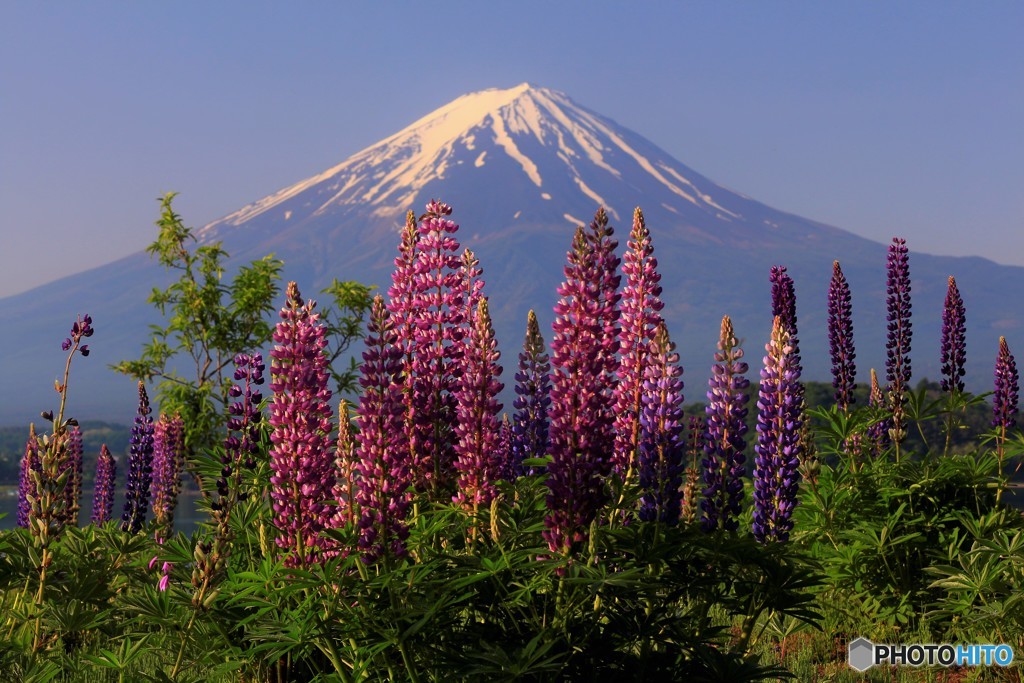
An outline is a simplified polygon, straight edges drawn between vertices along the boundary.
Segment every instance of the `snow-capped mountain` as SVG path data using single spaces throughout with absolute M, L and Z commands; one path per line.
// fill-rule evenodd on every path
M 235 259 L 248 261 L 272 253 L 286 261 L 286 278 L 296 280 L 305 296 L 313 297 L 334 278 L 359 280 L 386 289 L 405 211 L 421 212 L 428 199 L 440 198 L 454 207 L 459 241 L 479 256 L 507 368 L 513 366 L 530 307 L 548 324 L 574 227 L 590 221 L 598 205 L 607 208 L 623 247 L 634 206 L 643 208 L 661 267 L 669 328 L 685 364 L 689 399 L 701 399 L 722 314 L 732 315 L 755 372 L 770 326 L 768 271 L 772 264 L 786 265 L 796 282 L 802 353 L 808 378 L 829 380 L 824 304 L 833 259 L 840 259 L 853 290 L 860 379 L 884 364 L 885 246 L 841 230 L 774 209 L 714 183 L 678 161 L 650 141 L 553 90 L 525 84 L 464 95 L 334 167 L 259 200 L 196 231 L 203 242 L 220 241 Z M 53 401 L 48 389 L 60 363 L 59 342 L 77 311 L 92 312 L 97 331 L 88 363 L 78 363 L 76 415 L 130 420 L 135 396 L 129 380 L 104 370 L 107 363 L 137 355 L 155 314 L 145 302 L 146 291 L 168 277 L 142 253 L 0 302 L 0 321 L 12 342 L 0 356 L 0 375 L 14 391 L 0 392 L 0 424 L 31 418 Z M 976 389 L 986 389 L 999 334 L 1020 334 L 1024 306 L 1006 303 L 1001 293 L 1024 287 L 1024 270 L 974 258 L 933 257 L 911 253 L 914 288 L 914 379 L 938 376 L 938 329 L 947 275 L 956 275 L 969 312 L 969 373 Z

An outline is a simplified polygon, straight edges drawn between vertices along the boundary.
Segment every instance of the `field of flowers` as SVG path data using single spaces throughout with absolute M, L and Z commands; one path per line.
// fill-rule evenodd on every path
M 846 666 L 846 643 L 860 635 L 880 643 L 1007 643 L 1024 649 L 1024 518 L 1002 499 L 1024 443 L 1017 429 L 1018 373 L 1006 339 L 998 339 L 991 402 L 964 391 L 965 311 L 954 277 L 949 278 L 942 333 L 942 382 L 935 392 L 911 387 L 911 295 L 908 248 L 900 238 L 889 245 L 887 358 L 883 383 L 872 369 L 869 399 L 857 391 L 851 293 L 837 261 L 827 296 L 834 393 L 828 406 L 810 409 L 802 379 L 794 281 L 781 265 L 768 272 L 774 323 L 757 368 L 750 370 L 729 316 L 723 316 L 717 352 L 688 362 L 691 392 L 707 402 L 703 415 L 684 414 L 683 367 L 662 316 L 662 289 L 650 233 L 638 208 L 622 256 L 604 210 L 573 235 L 549 340 L 531 311 L 512 377 L 516 400 L 503 418 L 501 367 L 481 264 L 459 245 L 451 208 L 437 200 L 406 220 L 386 297 L 334 283 L 335 309 L 353 314 L 336 324 L 290 281 L 279 303 L 278 264 L 267 258 L 241 270 L 232 286 L 221 284 L 219 246 L 191 247 L 192 235 L 172 210 L 168 196 L 153 253 L 182 280 L 150 298 L 172 320 L 123 371 L 138 378 L 139 406 L 123 473 L 105 446 L 97 461 L 91 519 L 81 519 L 83 447 L 77 421 L 64 413 L 74 362 L 86 362 L 90 343 L 102 343 L 103 321 L 80 315 L 62 345 L 68 354 L 55 411 L 44 413 L 45 433 L 27 429 L 15 530 L 0 532 L 0 671 L 22 681 L 521 681 L 1020 680 L 1020 668 L 888 668 L 858 674 Z M 198 485 L 208 520 L 191 536 L 174 531 L 174 514 L 185 477 Z M 360 366 L 335 367 L 349 340 L 365 331 Z M 169 369 L 175 356 L 196 362 L 194 380 Z M 963 439 L 977 412 L 986 410 L 991 427 Z M 359 397 L 332 406 L 332 382 Z M 120 475 L 126 500 L 119 517 L 113 507 Z M 263 322 L 270 306 L 280 311 L 276 326 Z M 155 389 L 161 414 L 154 418 L 148 391 Z

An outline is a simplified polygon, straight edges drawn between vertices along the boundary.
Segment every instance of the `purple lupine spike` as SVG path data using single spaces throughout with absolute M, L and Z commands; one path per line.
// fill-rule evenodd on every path
M 517 476 L 523 473 L 523 459 L 543 457 L 547 453 L 548 439 L 548 409 L 551 402 L 550 363 L 535 311 L 529 310 L 527 328 L 523 350 L 519 355 L 518 371 L 515 375 L 514 423 L 512 427 L 511 455 L 512 459 L 510 475 Z
M 888 325 L 886 374 L 889 385 L 888 391 L 893 415 L 892 440 L 898 444 L 905 438 L 904 408 L 912 374 L 910 354 L 912 337 L 909 261 L 906 240 L 894 237 L 888 251 L 887 272 L 887 319 Z
M 338 528 L 349 527 L 354 524 L 358 513 L 358 507 L 355 500 L 356 484 L 355 486 L 356 466 L 355 439 L 352 430 L 349 403 L 341 399 L 338 411 L 338 434 L 335 455 L 335 485 L 332 497 L 338 504 L 333 527 Z
M 834 395 L 837 406 L 844 412 L 855 403 L 854 393 L 856 372 L 852 317 L 852 300 L 849 286 L 838 261 L 834 261 L 828 296 L 828 332 L 833 379 Z
M 522 472 L 519 462 L 515 458 L 512 447 L 513 441 L 513 427 L 506 412 L 502 419 L 495 444 L 494 456 L 501 464 L 500 475 L 503 480 L 513 482 L 520 476 Z
M 992 426 L 1004 432 L 1015 427 L 1018 409 L 1019 391 L 1019 378 L 1014 356 L 1010 352 L 1005 337 L 1001 336 L 999 340 L 999 349 L 995 366 L 994 379 L 993 412 Z
M 774 317 L 780 318 L 782 326 L 788 333 L 794 354 L 798 353 L 798 347 L 793 345 L 797 335 L 797 323 L 795 289 L 794 283 L 785 266 L 771 266 L 769 280 L 771 284 L 772 313 Z M 793 359 L 799 356 L 792 356 Z
M 65 434 L 66 441 L 65 448 L 66 458 L 61 467 L 61 472 L 68 471 L 68 477 L 64 490 L 65 497 L 64 508 L 64 525 L 77 526 L 81 501 L 82 483 L 82 471 L 83 449 L 82 434 L 78 426 L 74 425 Z
M 606 367 L 602 345 L 604 322 L 595 299 L 600 295 L 595 280 L 595 251 L 581 227 L 576 231 L 565 271 L 566 280 L 557 288 L 560 298 L 554 308 L 552 351 L 552 379 L 548 451 L 552 458 L 548 471 L 546 504 L 548 509 L 543 535 L 553 553 L 571 554 L 575 545 L 586 541 L 589 526 L 605 501 L 603 479 L 608 442 L 604 438 L 610 430 L 611 420 L 606 410 Z
M 743 495 L 744 457 L 747 407 L 749 381 L 742 376 L 748 369 L 748 364 L 742 361 L 743 353 L 734 334 L 733 326 L 729 316 L 723 316 L 720 339 L 709 384 L 705 439 L 705 458 L 702 462 L 705 486 L 702 493 L 701 510 L 702 529 L 706 532 L 718 530 L 735 531 L 738 527 L 738 518 Z
M 154 428 L 149 400 L 143 382 L 138 381 L 139 407 L 131 432 L 130 449 L 126 479 L 126 496 L 121 523 L 121 530 L 133 534 L 141 530 L 145 522 L 146 512 L 149 506 L 150 493 L 153 471 Z
M 650 236 L 641 209 L 634 210 L 633 224 L 622 265 L 626 283 L 622 291 L 619 341 L 620 363 L 614 399 L 615 431 L 612 469 L 623 478 L 636 467 L 635 456 L 640 440 L 640 417 L 644 378 L 653 341 L 662 317 L 660 313 L 664 306 L 660 297 L 662 290 Z
M 685 444 L 683 437 L 683 382 L 681 378 L 683 369 L 679 364 L 679 356 L 670 340 L 665 324 L 660 322 L 652 342 L 643 384 L 640 439 L 638 457 L 639 482 L 643 492 L 640 501 L 639 518 L 644 521 L 657 521 L 664 524 L 674 525 L 678 523 L 681 510 L 681 491 Z
M 359 382 L 363 390 L 356 413 L 357 417 L 356 499 L 359 512 L 359 546 L 363 562 L 370 563 L 387 556 L 402 557 L 406 554 L 405 541 L 409 533 L 405 520 L 412 502 L 413 484 L 412 460 L 404 443 L 403 408 L 401 399 L 402 353 L 389 315 L 379 294 L 372 303 Z
M 448 218 L 452 208 L 432 199 L 418 226 L 419 235 L 412 270 L 412 283 L 415 329 L 411 373 L 417 448 L 415 470 L 420 488 L 428 486 L 436 492 L 448 488 L 452 479 L 454 456 L 454 434 L 450 426 L 455 409 L 454 391 L 465 333 L 465 300 L 458 241 L 452 236 L 460 227 Z
M 166 538 L 173 529 L 173 519 L 181 486 L 181 474 L 184 458 L 184 424 L 180 415 L 173 416 L 162 414 L 154 425 L 154 435 L 152 501 L 151 506 L 155 522 L 160 527 L 159 538 Z
M 320 533 L 327 527 L 330 510 L 327 504 L 334 486 L 333 464 L 327 443 L 331 431 L 328 380 L 325 329 L 314 309 L 316 304 L 311 300 L 304 304 L 295 281 L 288 283 L 287 302 L 280 312 L 281 321 L 277 324 L 273 336 L 275 346 L 271 353 L 271 389 L 274 394 L 270 405 L 271 442 L 270 463 L 272 472 L 270 494 L 278 533 L 276 544 L 287 552 L 285 566 L 300 566 L 319 561 L 330 542 Z
M 891 443 L 890 431 L 892 427 L 891 416 L 886 418 L 868 427 L 867 434 L 872 456 L 877 458 Z M 871 372 L 871 387 L 869 397 L 869 406 L 877 410 L 886 410 L 887 406 L 884 394 L 879 383 L 876 371 L 872 367 Z
M 91 522 L 96 525 L 101 525 L 109 522 L 112 518 L 116 485 L 116 463 L 106 444 L 102 444 L 97 463 L 94 482 L 94 491 Z
M 693 415 L 688 418 L 687 453 L 687 464 L 685 481 L 681 490 L 682 502 L 680 519 L 688 524 L 697 520 L 700 509 L 699 500 L 699 485 L 701 477 L 700 464 L 704 451 L 704 420 L 698 415 Z
M 264 383 L 266 366 L 261 353 L 248 354 L 242 353 L 234 357 L 235 370 L 233 376 L 234 381 L 229 390 L 229 395 L 233 400 L 228 407 L 227 436 L 224 441 L 224 449 L 221 455 L 221 470 L 216 482 L 217 494 L 211 502 L 211 515 L 221 524 L 225 524 L 236 502 L 244 500 L 250 495 L 242 489 L 242 471 L 254 469 L 259 452 L 260 430 L 264 418 L 259 406 L 264 397 L 260 388 Z
M 800 433 L 803 422 L 803 403 L 799 395 L 799 368 L 791 362 L 793 353 L 788 331 L 781 316 L 776 316 L 761 373 L 758 405 L 756 454 L 754 468 L 754 504 L 753 535 L 762 543 L 787 541 L 793 525 L 791 517 L 796 504 L 800 478 Z
M 941 387 L 944 392 L 963 392 L 965 387 L 963 379 L 966 373 L 965 367 L 966 359 L 966 320 L 964 304 L 953 276 L 949 276 L 947 291 L 942 318 L 941 349 Z
M 30 424 L 29 436 L 26 443 L 25 452 L 21 460 L 19 470 L 18 502 L 17 511 L 17 526 L 28 529 L 32 499 L 39 497 L 35 481 L 41 471 L 41 462 L 39 452 L 39 444 L 34 425 Z
M 496 398 L 504 386 L 498 379 L 503 369 L 497 362 L 500 356 L 490 317 L 487 298 L 481 296 L 472 323 L 471 333 L 465 349 L 461 367 L 461 376 L 455 392 L 457 402 L 454 429 L 457 439 L 455 468 L 458 473 L 457 492 L 453 500 L 468 509 L 475 511 L 490 504 L 496 494 L 496 484 L 501 479 L 504 463 L 497 448 L 500 425 L 497 417 L 502 407 Z

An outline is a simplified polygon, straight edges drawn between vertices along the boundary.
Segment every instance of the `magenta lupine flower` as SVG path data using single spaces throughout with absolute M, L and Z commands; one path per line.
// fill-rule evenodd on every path
M 152 502 L 151 506 L 156 524 L 161 527 L 160 538 L 166 538 L 173 529 L 173 519 L 181 484 L 181 474 L 184 458 L 184 423 L 179 415 L 171 416 L 162 414 L 154 426 L 153 476 L 152 487 Z
M 449 485 L 453 472 L 455 436 L 450 423 L 455 410 L 454 390 L 463 347 L 466 296 L 457 240 L 452 236 L 460 227 L 449 219 L 452 209 L 441 202 L 431 201 L 418 226 L 419 233 L 412 270 L 412 282 L 415 330 L 411 369 L 417 448 L 415 470 L 421 486 L 427 484 L 436 491 Z
M 834 261 L 828 296 L 828 333 L 832 366 L 834 394 L 836 403 L 841 410 L 846 410 L 856 402 L 854 395 L 856 372 L 852 317 L 852 301 L 849 286 L 838 261 Z
M 895 238 L 889 247 L 887 267 L 887 361 L 886 366 L 890 400 L 893 416 L 893 441 L 900 442 L 905 437 L 906 431 L 903 421 L 906 396 L 911 378 L 911 361 L 910 356 L 912 336 L 909 263 L 908 250 L 904 239 Z
M 472 320 L 472 327 L 462 362 L 461 375 L 455 394 L 457 403 L 454 429 L 457 439 L 455 446 L 457 457 L 454 468 L 458 471 L 457 492 L 453 500 L 468 509 L 476 510 L 489 504 L 496 494 L 496 485 L 501 478 L 505 463 L 498 450 L 499 423 L 498 416 L 503 406 L 495 399 L 504 386 L 498 379 L 503 369 L 497 362 L 500 357 L 490 317 L 487 297 L 481 297 Z
M 91 517 L 90 521 L 94 524 L 101 525 L 109 522 L 112 518 L 116 485 L 116 463 L 106 444 L 103 444 L 97 462 L 94 484 L 94 493 Z
M 228 407 L 227 434 L 222 455 L 220 476 L 216 479 L 217 497 L 210 503 L 213 516 L 219 520 L 225 519 L 236 502 L 247 499 L 249 493 L 241 490 L 242 469 L 254 469 L 259 451 L 260 431 L 264 418 L 259 406 L 263 399 L 260 388 L 265 382 L 264 374 L 266 367 L 261 353 L 243 354 L 234 357 L 235 370 L 233 376 L 234 381 L 229 390 L 229 395 L 233 400 Z
M 372 305 L 359 382 L 363 390 L 357 410 L 357 424 L 356 499 L 359 511 L 359 546 L 364 563 L 371 563 L 382 557 L 402 557 L 406 555 L 405 541 L 409 533 L 405 520 L 412 502 L 413 486 L 412 462 L 403 439 L 403 408 L 401 399 L 402 355 L 390 317 L 381 297 L 376 296 Z
M 74 424 L 66 433 L 66 458 L 61 468 L 61 472 L 66 471 L 70 474 L 64 488 L 65 498 L 65 524 L 77 527 L 82 489 L 83 446 L 81 430 L 78 426 Z
M 332 524 L 333 528 L 348 527 L 355 523 L 358 510 L 355 499 L 356 487 L 356 463 L 355 440 L 352 430 L 349 403 L 342 399 L 339 403 L 338 418 L 338 434 L 335 453 L 335 484 L 333 495 L 338 507 Z
M 942 317 L 941 350 L 941 387 L 943 391 L 954 391 L 963 392 L 965 387 L 963 379 L 966 373 L 965 367 L 966 359 L 966 320 L 964 304 L 953 276 L 949 276 L 947 291 Z
M 642 521 L 655 521 L 671 525 L 678 524 L 681 508 L 681 492 L 685 445 L 683 434 L 683 369 L 679 364 L 679 357 L 662 321 L 651 344 L 650 355 L 646 364 L 642 395 L 641 428 L 638 456 L 639 483 L 642 489 L 639 516 Z
M 519 355 L 518 371 L 515 375 L 514 423 L 512 427 L 511 446 L 512 463 L 508 474 L 512 479 L 523 473 L 523 459 L 543 457 L 547 453 L 548 439 L 548 409 L 550 405 L 550 361 L 535 312 L 530 309 L 523 350 Z
M 164 562 L 161 571 L 161 577 L 158 583 L 158 591 L 165 592 L 169 589 L 170 574 L 174 564 L 169 562 Z
M 273 334 L 274 348 L 271 352 L 271 389 L 274 394 L 270 404 L 271 446 L 271 499 L 278 533 L 276 544 L 287 552 L 286 566 L 299 566 L 319 560 L 328 543 L 321 533 L 327 525 L 331 509 L 328 504 L 334 485 L 333 459 L 326 441 L 331 431 L 327 363 L 323 325 L 314 311 L 315 301 L 303 302 L 296 283 L 288 282 L 286 305 L 280 311 L 281 319 Z
M 625 281 L 620 304 L 620 362 L 614 400 L 615 422 L 614 448 L 612 469 L 625 479 L 630 471 L 635 471 L 635 456 L 640 440 L 640 414 L 644 379 L 652 344 L 662 317 L 660 313 L 664 305 L 660 297 L 662 290 L 650 236 L 641 209 L 634 210 L 633 224 L 622 266 Z
M 154 428 L 149 400 L 143 382 L 138 381 L 139 407 L 130 436 L 130 450 L 126 480 L 126 496 L 121 523 L 121 529 L 133 534 L 140 531 L 145 522 L 146 513 L 149 506 L 150 493 L 153 471 Z
M 748 364 L 742 361 L 743 352 L 735 338 L 731 318 L 723 316 L 720 338 L 707 394 L 708 404 L 706 410 L 705 453 L 707 457 L 702 462 L 705 486 L 701 503 L 702 515 L 701 520 L 703 531 L 710 532 L 720 529 L 731 531 L 738 529 L 738 520 L 743 494 L 743 483 L 746 442 L 743 437 L 747 430 L 745 420 L 747 409 L 749 381 L 742 376 L 748 369 Z
M 589 525 L 605 502 L 603 480 L 609 443 L 606 438 L 612 424 L 606 408 L 605 362 L 602 345 L 604 327 L 597 303 L 598 289 L 595 285 L 595 253 L 582 228 L 577 228 L 565 272 L 566 279 L 558 288 L 560 299 L 555 306 L 552 347 L 552 379 L 548 452 L 553 457 L 549 467 L 546 526 L 544 537 L 552 551 L 565 554 L 571 553 L 574 545 L 586 541 Z
M 800 478 L 800 431 L 803 424 L 803 402 L 799 395 L 799 368 L 791 362 L 793 351 L 788 332 L 781 317 L 776 317 L 761 373 L 758 407 L 756 452 L 753 476 L 754 486 L 754 507 L 753 532 L 756 539 L 762 543 L 787 541 L 793 525 L 791 515 L 796 505 Z
M 886 418 L 868 427 L 867 435 L 873 457 L 878 457 L 891 443 L 890 431 L 892 427 L 891 416 Z M 887 408 L 885 397 L 878 380 L 876 370 L 871 368 L 871 387 L 869 397 L 869 406 L 878 410 L 883 410 Z
M 993 410 L 992 426 L 1005 432 L 1015 426 L 1018 409 L 1019 391 L 1019 378 L 1014 356 L 1010 352 L 1005 337 L 1000 336 L 999 349 L 995 366 L 994 379 Z
M 619 242 L 611 237 L 615 231 L 608 223 L 608 216 L 603 208 L 599 208 L 585 235 L 593 251 L 593 269 L 589 277 L 590 287 L 596 292 L 595 313 L 600 330 L 598 356 L 601 362 L 602 372 L 598 382 L 598 390 L 600 418 L 597 424 L 602 453 L 600 458 L 602 475 L 607 475 L 610 471 L 615 439 L 614 424 L 614 394 L 618 381 L 620 337 L 620 314 L 619 303 L 621 296 L 618 290 L 622 276 L 617 272 L 621 261 L 615 252 Z
M 30 432 L 26 444 L 25 452 L 20 462 L 19 473 L 18 501 L 16 521 L 19 527 L 28 528 L 31 508 L 31 498 L 38 498 L 38 488 L 36 484 L 36 478 L 41 476 L 41 461 L 39 451 L 39 443 L 35 431 L 34 424 L 30 424 Z

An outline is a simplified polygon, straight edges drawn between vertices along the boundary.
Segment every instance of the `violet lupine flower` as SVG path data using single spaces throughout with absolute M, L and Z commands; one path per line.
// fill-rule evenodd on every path
M 833 379 L 834 395 L 837 406 L 844 412 L 856 402 L 854 395 L 856 372 L 852 317 L 852 300 L 849 286 L 838 261 L 834 261 L 828 296 L 828 332 Z
M 701 477 L 700 464 L 704 451 L 704 419 L 698 415 L 693 415 L 688 418 L 687 453 L 688 465 L 686 469 L 685 481 L 681 490 L 682 503 L 680 519 L 689 524 L 696 520 L 700 509 L 699 500 L 699 484 Z
M 270 405 L 271 447 L 270 453 L 272 506 L 278 531 L 276 544 L 287 552 L 285 566 L 302 566 L 319 560 L 328 543 L 321 533 L 327 526 L 331 510 L 327 504 L 334 486 L 333 460 L 326 442 L 331 431 L 327 364 L 324 330 L 312 300 L 304 303 L 295 281 L 288 283 L 287 302 L 280 312 L 281 319 L 273 334 L 274 348 L 271 352 L 271 389 L 274 395 Z
M 557 289 L 561 298 L 554 307 L 551 400 L 548 450 L 552 457 L 548 470 L 546 505 L 548 509 L 543 535 L 553 553 L 571 554 L 574 545 L 586 542 L 589 526 L 606 500 L 603 482 L 609 443 L 604 437 L 610 430 L 611 420 L 606 410 L 606 368 L 602 345 L 604 326 L 595 298 L 599 296 L 595 281 L 595 256 L 593 247 L 581 227 L 576 231 L 565 271 L 566 280 Z
M 463 324 L 467 316 L 464 307 L 466 296 L 462 289 L 461 259 L 457 254 L 460 243 L 452 236 L 460 226 L 447 218 L 452 212 L 450 207 L 438 201 L 431 201 L 418 226 L 419 236 L 416 248 L 416 258 L 412 265 L 412 284 L 415 327 L 411 372 L 417 447 L 415 470 L 420 486 L 428 485 L 436 492 L 448 486 L 452 477 L 454 458 L 454 434 L 450 427 L 455 410 L 454 394 L 465 332 Z
M 797 326 L 795 288 L 794 283 L 785 266 L 771 266 L 769 280 L 771 284 L 772 313 L 773 317 L 778 317 L 784 330 L 788 333 L 790 345 L 792 349 L 791 360 L 799 366 L 800 361 Z
M 166 538 L 173 529 L 173 519 L 181 486 L 181 474 L 184 458 L 184 424 L 180 415 L 171 416 L 162 414 L 154 426 L 153 477 L 151 488 L 152 496 L 151 506 L 155 522 L 160 528 L 158 538 Z
M 21 460 L 19 470 L 18 502 L 16 522 L 19 527 L 28 528 L 31 508 L 32 508 L 31 499 L 38 498 L 38 491 L 37 480 L 41 475 L 41 460 L 39 452 L 39 443 L 35 431 L 34 424 L 30 424 L 30 430 L 26 445 L 25 452 Z
M 999 349 L 995 366 L 994 379 L 993 412 L 992 426 L 1004 432 L 1015 427 L 1018 409 L 1019 391 L 1019 377 L 1014 357 L 1010 352 L 1005 337 L 1000 336 Z
M 356 469 L 355 439 L 352 430 L 349 403 L 342 399 L 339 403 L 338 418 L 338 434 L 335 455 L 335 486 L 333 492 L 333 497 L 338 506 L 332 526 L 337 529 L 354 525 L 358 512 L 355 499 L 356 485 L 355 481 Z
M 359 383 L 363 390 L 357 410 L 357 419 L 356 500 L 359 511 L 359 547 L 362 553 L 362 561 L 368 564 L 387 556 L 399 558 L 406 555 L 405 541 L 410 533 L 405 520 L 412 502 L 413 486 L 412 460 L 404 443 L 403 422 L 403 408 L 401 400 L 402 364 L 402 350 L 397 344 L 397 336 L 382 299 L 378 294 L 372 304 Z
M 150 490 L 153 473 L 154 428 L 149 400 L 143 382 L 138 381 L 139 407 L 131 432 L 130 449 L 126 479 L 126 498 L 123 510 L 121 527 L 122 531 L 134 534 L 141 530 L 145 522 L 146 512 L 149 506 Z
M 738 520 L 743 494 L 743 483 L 746 442 L 743 437 L 747 430 L 745 420 L 747 409 L 749 381 L 742 376 L 748 369 L 748 364 L 742 361 L 743 352 L 735 338 L 731 318 L 723 316 L 720 338 L 707 394 L 709 404 L 706 409 L 705 453 L 707 457 L 702 462 L 705 486 L 703 491 L 701 524 L 705 533 L 720 529 L 735 531 L 738 527 Z
M 500 476 L 504 481 L 514 482 L 522 473 L 520 462 L 516 460 L 512 449 L 513 437 L 513 428 L 506 412 L 500 425 L 495 443 L 494 458 L 501 463 Z
M 501 478 L 505 462 L 498 451 L 499 422 L 497 417 L 503 407 L 495 398 L 505 386 L 498 380 L 503 368 L 496 362 L 500 357 L 490 317 L 487 297 L 481 297 L 472 320 L 472 330 L 462 359 L 461 375 L 455 393 L 457 403 L 454 429 L 457 439 L 455 446 L 457 457 L 454 466 L 458 473 L 457 492 L 452 500 L 475 512 L 481 507 L 488 506 L 495 496 L 497 483 Z
M 635 458 L 640 439 L 640 417 L 644 378 L 656 332 L 662 321 L 661 311 L 664 305 L 660 297 L 662 290 L 650 236 L 641 209 L 634 210 L 633 224 L 622 265 L 622 269 L 626 282 L 622 292 L 619 341 L 620 363 L 618 371 L 618 383 L 615 388 L 615 435 L 612 469 L 624 479 L 636 466 Z
M 79 344 L 82 338 L 87 338 L 93 336 L 94 330 L 91 326 L 92 320 L 88 314 L 79 318 L 73 324 L 69 338 L 67 338 L 63 341 L 61 346 L 62 350 L 67 351 L 71 349 L 74 345 Z M 90 352 L 88 345 L 81 345 L 77 348 L 83 357 L 87 357 Z
M 892 441 L 901 442 L 906 435 L 904 421 L 904 407 L 911 377 L 911 361 L 910 356 L 912 336 L 909 263 L 906 240 L 894 237 L 889 247 L 887 266 L 887 319 L 888 323 L 886 372 L 889 385 L 888 391 L 893 414 Z
M 91 522 L 96 525 L 101 525 L 109 522 L 112 518 L 116 485 L 116 463 L 106 444 L 103 444 L 97 462 L 94 484 L 94 492 L 91 518 Z
M 77 526 L 80 506 L 82 487 L 82 471 L 83 449 L 82 434 L 78 426 L 74 425 L 65 433 L 64 454 L 65 458 L 60 467 L 61 472 L 68 472 L 68 478 L 65 484 L 64 492 L 65 498 L 63 523 L 72 526 Z
M 547 453 L 548 439 L 548 409 L 551 403 L 550 362 L 535 312 L 530 309 L 523 350 L 519 355 L 519 366 L 515 376 L 514 423 L 512 427 L 511 448 L 512 461 L 510 474 L 513 478 L 523 473 L 523 459 L 543 457 Z
M 221 470 L 216 482 L 217 496 L 211 503 L 212 516 L 219 521 L 225 522 L 236 502 L 245 500 L 249 493 L 241 490 L 242 469 L 254 469 L 259 452 L 260 428 L 263 422 L 263 415 L 259 407 L 264 397 L 260 388 L 265 382 L 264 374 L 266 367 L 261 353 L 247 354 L 242 353 L 235 356 L 234 382 L 229 389 L 229 396 L 234 400 L 228 405 L 227 435 L 221 457 Z
M 941 349 L 941 390 L 951 393 L 955 390 L 962 393 L 965 387 L 963 379 L 966 373 L 965 367 L 966 359 L 966 320 L 964 304 L 953 276 L 949 276 L 947 291 L 942 318 Z
M 891 443 L 890 431 L 892 427 L 891 416 L 886 418 L 868 427 L 867 435 L 872 455 L 877 458 Z M 883 410 L 887 408 L 885 397 L 878 380 L 876 370 L 871 368 L 871 387 L 869 397 L 869 406 L 878 410 Z
M 796 505 L 800 478 L 800 433 L 803 422 L 803 402 L 798 393 L 800 370 L 792 361 L 793 352 L 788 331 L 781 317 L 776 317 L 761 373 L 758 405 L 756 454 L 753 474 L 754 488 L 754 506 L 753 535 L 762 543 L 787 541 L 793 525 L 791 515 Z
M 650 354 L 644 373 L 641 414 L 640 418 L 641 430 L 638 453 L 639 482 L 643 492 L 640 501 L 639 518 L 644 521 L 655 521 L 671 525 L 678 524 L 681 510 L 681 491 L 685 444 L 683 437 L 683 369 L 679 364 L 679 355 L 670 339 L 664 322 L 660 322 L 651 345 Z

